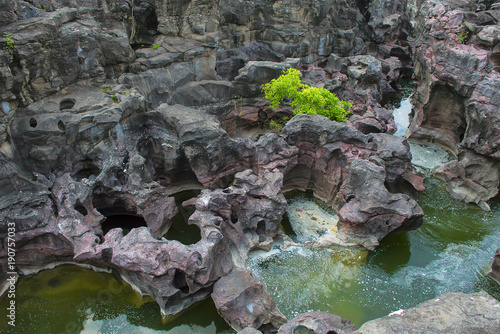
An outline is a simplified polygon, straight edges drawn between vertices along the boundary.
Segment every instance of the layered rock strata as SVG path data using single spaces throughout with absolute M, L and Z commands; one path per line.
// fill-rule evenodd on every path
M 438 174 L 448 182 L 450 194 L 457 199 L 476 204 L 489 211 L 487 201 L 498 194 L 499 181 L 500 137 L 500 115 L 498 107 L 500 103 L 500 75 L 497 68 L 496 59 L 500 29 L 498 23 L 500 16 L 500 9 L 489 2 L 478 1 L 466 2 L 450 0 L 451 1 L 425 1 L 421 6 L 415 21 L 414 57 L 417 86 L 414 98 L 414 114 L 409 130 L 409 139 L 429 141 L 437 143 L 446 147 L 457 154 L 457 160 L 443 167 Z

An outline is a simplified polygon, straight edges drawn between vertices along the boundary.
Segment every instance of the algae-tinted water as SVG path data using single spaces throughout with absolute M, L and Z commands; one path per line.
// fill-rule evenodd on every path
M 99 273 L 73 265 L 65 265 L 20 279 L 16 288 L 16 327 L 7 324 L 5 311 L 10 301 L 5 294 L 0 302 L 1 314 L 0 333 L 39 334 L 60 334 L 83 333 L 87 334 L 136 333 L 187 333 L 232 333 L 228 326 L 218 314 L 211 299 L 197 304 L 176 316 L 162 320 L 158 305 L 150 299 L 141 297 L 127 284 L 118 282 L 113 275 L 106 273 Z
M 457 202 L 449 196 L 442 181 L 430 178 L 426 180 L 427 189 L 419 201 L 426 215 L 422 227 L 417 230 L 386 237 L 374 253 L 359 248 L 313 249 L 294 247 L 284 250 L 276 250 L 267 254 L 259 254 L 250 258 L 249 265 L 254 275 L 264 281 L 281 311 L 289 318 L 306 311 L 317 310 L 332 312 L 350 320 L 358 326 L 367 321 L 401 309 L 409 308 L 447 292 L 472 292 L 484 289 L 498 299 L 500 287 L 484 275 L 500 242 L 500 204 L 498 200 L 491 202 L 492 212 L 485 212 L 473 205 Z M 302 197 L 293 197 L 289 201 L 305 199 Z

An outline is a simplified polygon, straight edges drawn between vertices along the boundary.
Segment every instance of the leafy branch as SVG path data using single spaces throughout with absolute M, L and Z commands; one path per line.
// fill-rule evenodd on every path
M 347 120 L 347 115 L 351 112 L 343 108 L 353 107 L 351 103 L 339 100 L 337 96 L 324 88 L 320 88 L 312 87 L 301 82 L 301 74 L 299 70 L 291 68 L 283 72 L 281 76 L 264 85 L 262 90 L 265 94 L 265 98 L 271 101 L 271 108 L 275 109 L 287 98 L 292 100 L 290 104 L 294 114 L 302 113 L 309 114 L 318 114 L 323 115 L 333 120 L 341 122 Z

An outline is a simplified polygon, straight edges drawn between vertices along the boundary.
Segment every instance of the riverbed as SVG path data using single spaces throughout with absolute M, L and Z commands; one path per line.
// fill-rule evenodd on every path
M 431 176 L 436 167 L 454 157 L 448 152 L 429 144 L 411 143 L 415 164 L 427 177 L 425 183 L 427 188 L 418 201 L 425 213 L 424 223 L 418 230 L 387 236 L 374 252 L 359 248 L 335 247 L 331 249 L 314 249 L 294 246 L 285 249 L 278 244 L 272 251 L 251 254 L 248 265 L 254 275 L 265 283 L 279 308 L 288 319 L 300 313 L 312 310 L 328 311 L 349 319 L 358 326 L 369 320 L 389 314 L 400 309 L 408 308 L 448 292 L 470 292 L 485 290 L 498 299 L 500 298 L 500 286 L 486 276 L 496 248 L 500 246 L 500 200 L 490 201 L 491 212 L 485 212 L 476 206 L 455 201 L 446 191 L 444 182 Z M 2 320 L 0 327 L 2 333 L 44 334 L 75 333 L 229 333 L 234 333 L 219 315 L 210 299 L 197 304 L 176 316 L 162 319 L 159 308 L 151 299 L 142 297 L 112 273 L 99 273 L 72 265 L 65 265 L 19 279 L 16 292 L 16 328 L 11 328 Z M 316 205 L 323 215 L 334 214 L 309 194 L 293 192 L 286 200 L 295 207 Z M 285 216 L 283 230 L 293 236 L 293 232 Z M 0 306 L 4 311 L 9 300 L 3 296 Z

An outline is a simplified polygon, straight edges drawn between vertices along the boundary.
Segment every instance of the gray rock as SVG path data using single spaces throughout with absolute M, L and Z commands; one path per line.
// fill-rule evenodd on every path
M 238 334 L 262 334 L 262 332 L 252 327 L 246 327 L 246 328 L 238 332 Z
M 333 333 L 344 334 L 349 334 L 356 330 L 356 327 L 350 323 L 350 321 L 333 314 L 325 312 L 311 311 L 299 315 L 280 327 L 278 334 L 300 334 L 304 333 L 319 334 L 329 334 Z
M 429 333 L 455 333 L 459 334 L 474 333 L 498 333 L 498 328 L 500 328 L 500 303 L 485 292 L 471 294 L 457 293 L 449 293 L 419 305 L 413 309 L 397 311 L 388 316 L 370 321 L 361 326 L 358 330 L 352 333 L 386 334 L 397 333 L 420 334 Z
M 499 72 L 494 70 L 496 64 L 493 48 L 497 37 L 495 33 L 498 29 L 498 21 L 485 19 L 485 12 L 477 11 L 476 2 L 454 1 L 428 1 L 422 4 L 421 9 L 416 17 L 414 45 L 420 46 L 415 51 L 415 75 L 418 81 L 418 85 L 413 101 L 413 117 L 409 129 L 409 138 L 437 143 L 457 153 L 466 150 L 472 150 L 477 154 L 485 156 L 485 160 L 497 161 L 500 154 L 499 125 L 500 81 Z M 498 192 L 498 181 L 490 182 L 475 181 L 468 185 L 466 181 L 467 176 L 459 179 L 451 174 L 448 178 L 450 191 L 454 197 L 470 202 L 474 202 L 487 209 L 486 201 Z M 465 20 L 472 30 L 470 38 L 466 40 L 457 33 Z M 457 167 L 474 170 L 476 159 L 462 159 L 459 163 L 454 163 Z M 480 176 L 472 172 L 466 172 L 478 178 L 487 179 L 491 176 Z M 492 177 L 498 174 L 497 170 L 492 172 Z M 455 171 L 455 175 L 461 174 Z
M 262 91 L 262 85 L 269 82 L 273 79 L 278 78 L 287 68 L 297 68 L 299 64 L 298 59 L 289 59 L 283 63 L 260 61 L 250 61 L 240 70 L 238 76 L 235 77 L 234 82 L 235 91 L 238 96 L 249 97 L 260 95 Z
M 458 159 L 450 162 L 439 168 L 434 174 L 447 182 L 447 188 L 450 193 L 455 199 L 469 203 L 475 203 L 488 212 L 490 208 L 486 201 L 494 197 L 498 194 L 498 189 L 500 181 L 500 170 L 497 162 L 493 159 L 478 154 L 470 150 L 462 150 L 457 157 Z

